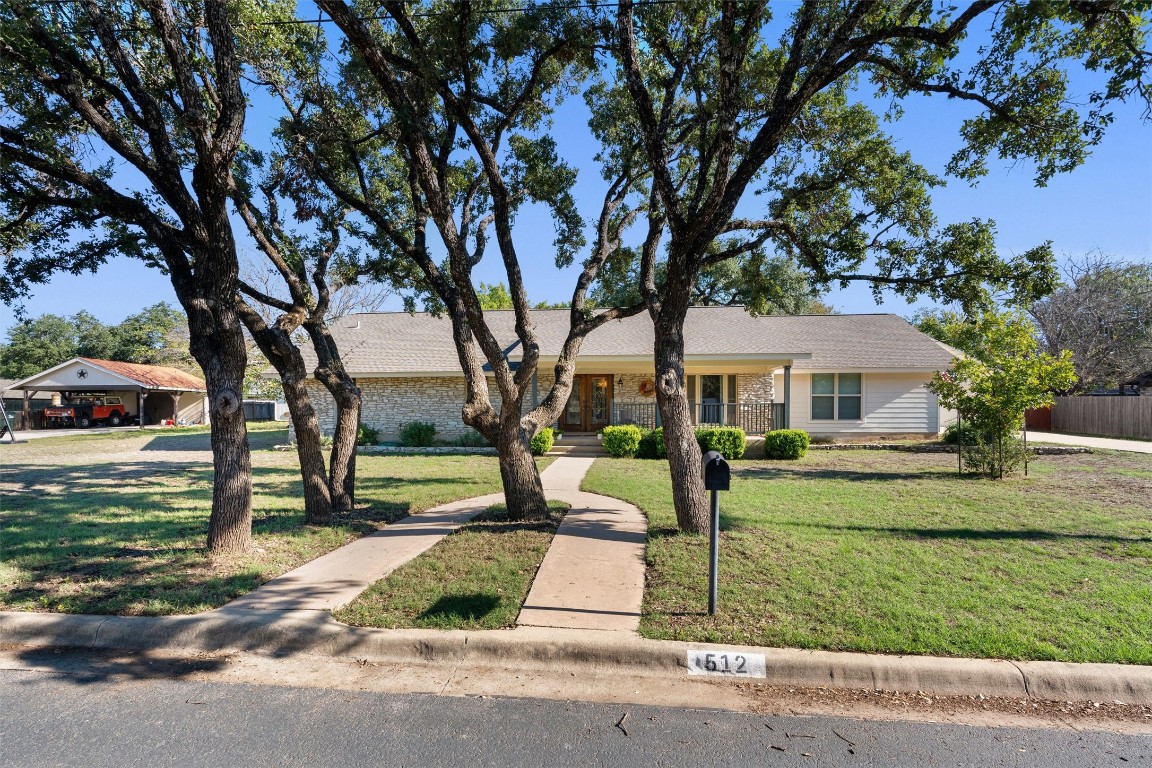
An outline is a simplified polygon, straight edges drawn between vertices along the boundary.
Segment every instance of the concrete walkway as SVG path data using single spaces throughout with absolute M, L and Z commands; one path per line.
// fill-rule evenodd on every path
M 350 602 L 369 586 L 428 549 L 473 517 L 494 504 L 503 503 L 503 493 L 498 493 L 457 501 L 404 518 L 380 531 L 350 543 L 279 577 L 226 605 L 221 610 L 251 609 L 256 610 L 295 611 L 299 610 L 332 611 Z
M 515 631 L 391 630 L 351 627 L 335 622 L 328 611 L 351 600 L 370 584 L 426 549 L 475 514 L 502 499 L 502 493 L 462 500 L 410 517 L 287 574 L 220 609 L 190 616 L 136 617 L 0 612 L 0 646 L 77 648 L 185 654 L 244 652 L 280 657 L 297 654 L 323 656 L 364 664 L 369 660 L 401 664 L 403 669 L 422 663 L 459 671 L 467 664 L 514 671 L 518 682 L 526 669 L 551 670 L 564 682 L 555 689 L 568 698 L 574 681 L 605 679 L 617 686 L 624 675 L 648 675 L 672 689 L 696 679 L 689 655 L 703 651 L 764 654 L 763 682 L 772 685 L 828 686 L 961 695 L 1152 704 L 1152 667 L 1120 664 L 1082 664 L 900 656 L 715 645 L 641 639 L 634 631 L 638 623 L 643 585 L 644 518 L 637 509 L 617 500 L 577 490 L 593 459 L 572 457 L 557 459 L 543 475 L 547 496 L 573 504 L 538 573 Z M 716 701 L 717 688 L 699 689 L 685 705 Z
M 1145 453 L 1152 453 L 1152 441 L 1145 441 L 1073 435 L 1028 430 L 1028 442 L 1042 442 L 1074 446 Z
M 557 458 L 542 475 L 547 497 L 571 504 L 540 567 L 517 620 L 519 626 L 607 630 L 635 632 L 639 627 L 644 581 L 644 551 L 647 529 L 646 518 L 637 507 L 617 499 L 579 491 L 580 482 L 595 459 L 588 457 Z
M 571 505 L 538 572 L 517 624 L 527 626 L 634 631 L 638 630 L 644 582 L 645 517 L 636 507 L 612 498 L 579 491 L 580 482 L 595 459 L 562 457 L 555 460 L 541 475 L 547 498 L 563 501 Z M 403 519 L 295 569 L 218 609 L 229 613 L 241 610 L 276 611 L 332 611 L 350 602 L 371 585 L 430 548 L 486 508 L 504 501 L 502 492 L 453 502 Z

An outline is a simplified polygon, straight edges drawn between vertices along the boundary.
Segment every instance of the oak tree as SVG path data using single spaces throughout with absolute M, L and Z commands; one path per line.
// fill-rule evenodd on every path
M 591 66 L 594 38 L 587 11 L 560 3 L 512 10 L 490 3 L 424 4 L 387 2 L 382 5 L 322 0 L 318 4 L 344 34 L 337 76 L 328 75 L 319 63 L 280 89 L 291 117 L 282 130 L 288 150 L 340 201 L 365 221 L 365 237 L 379 252 L 367 270 L 391 275 L 407 270 L 449 318 L 467 389 L 462 419 L 498 447 L 502 480 L 511 517 L 532 518 L 548 514 L 542 487 L 530 450 L 530 438 L 557 419 L 571 392 L 576 355 L 586 335 L 610 320 L 640 311 L 641 306 L 590 313 L 585 294 L 601 265 L 619 246 L 619 230 L 631 217 L 623 201 L 633 183 L 626 168 L 613 174 L 596 226 L 596 236 L 573 290 L 568 329 L 554 368 L 554 382 L 539 402 L 526 402 L 542 359 L 513 234 L 516 213 L 531 202 L 548 206 L 556 227 L 556 264 L 568 265 L 585 242 L 571 189 L 576 173 L 561 159 L 546 126 L 556 99 Z M 503 329 L 494 328 L 473 283 L 473 271 L 491 247 L 503 267 L 512 310 L 517 361 L 511 361 Z M 442 261 L 432 256 L 429 225 L 447 255 Z M 493 408 L 488 374 L 500 405 Z
M 958 301 L 969 307 L 987 305 L 991 291 L 1005 291 L 1024 302 L 1051 291 L 1055 278 L 1050 251 L 1044 244 L 1009 259 L 996 251 L 993 222 L 977 220 L 940 225 L 932 212 L 929 192 L 942 181 L 922 167 L 883 130 L 876 105 L 892 116 L 919 106 L 911 97 L 942 97 L 966 104 L 972 111 L 959 130 L 963 143 L 947 165 L 947 173 L 972 182 L 987 172 L 989 156 L 1034 163 L 1037 184 L 1081 164 L 1112 118 L 1108 103 L 1123 98 L 1149 99 L 1148 10 L 1125 3 L 1007 3 L 979 0 L 958 6 L 915 0 L 894 3 L 801 1 L 788 19 L 774 19 L 768 0 L 654 3 L 620 0 L 606 39 L 614 64 L 589 99 L 607 164 L 628 164 L 648 178 L 638 286 L 654 324 L 657 395 L 669 455 L 678 523 L 683 530 L 706 531 L 708 513 L 684 382 L 684 319 L 702 270 L 766 247 L 795 260 L 816 288 L 864 280 L 875 293 Z M 1068 67 L 1085 67 L 1098 73 L 1100 84 L 1084 98 L 1073 98 L 1068 85 Z
M 251 544 L 251 466 L 241 398 L 245 364 L 245 340 L 234 303 L 238 268 L 235 237 L 229 213 L 232 165 L 242 144 L 246 105 L 231 6 L 221 0 L 181 3 L 154 0 L 112 5 L 86 0 L 65 4 L 7 0 L 0 7 L 0 249 L 5 259 L 0 296 L 15 301 L 60 268 L 77 273 L 95 268 L 113 254 L 132 255 L 166 271 L 189 322 L 190 351 L 204 373 L 208 389 L 214 469 L 208 548 L 217 553 L 245 551 Z
M 1103 388 L 1117 388 L 1124 392 L 1123 382 L 1152 370 L 1152 264 L 1127 262 L 1098 253 L 1092 253 L 1071 262 L 1066 269 L 1066 279 L 1051 295 L 1031 305 L 1028 310 L 1048 351 L 1053 355 L 1069 349 L 1079 377 L 1074 392 L 1088 392 Z

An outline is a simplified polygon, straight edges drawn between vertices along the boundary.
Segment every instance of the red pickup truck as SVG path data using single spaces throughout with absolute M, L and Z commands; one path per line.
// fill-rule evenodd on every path
M 128 415 L 120 396 L 80 395 L 69 398 L 65 404 L 44 409 L 43 414 L 50 425 L 57 426 L 69 425 L 87 429 L 95 423 L 105 423 L 115 428 L 127 422 Z

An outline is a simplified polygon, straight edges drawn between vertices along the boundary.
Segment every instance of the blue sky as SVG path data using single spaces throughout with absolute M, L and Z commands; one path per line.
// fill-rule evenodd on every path
M 1085 165 L 1075 171 L 1053 178 L 1046 188 L 1035 188 L 1031 164 L 991 163 L 990 174 L 975 187 L 953 179 L 932 194 L 940 224 L 987 217 L 998 222 L 998 245 L 1005 254 L 1024 251 L 1049 239 L 1062 259 L 1097 249 L 1130 261 L 1152 261 L 1152 125 L 1142 121 L 1140 106 L 1120 103 L 1113 108 L 1117 119 Z M 67 315 L 83 309 L 110 324 L 161 300 L 177 304 L 167 277 L 130 259 L 116 259 L 93 275 L 62 275 L 38 289 L 26 305 L 29 316 L 51 313 Z M 887 127 L 901 145 L 932 172 L 942 174 L 945 163 L 960 143 L 958 129 L 970 107 L 940 98 L 922 98 L 910 104 L 902 120 Z M 556 271 L 551 246 L 554 236 L 550 221 L 539 208 L 522 211 L 514 233 L 531 300 L 568 301 L 577 270 Z M 597 215 L 604 187 L 593 157 L 598 147 L 586 126 L 586 110 L 580 98 L 572 98 L 558 110 L 553 130 L 563 157 L 580 170 L 576 192 L 582 214 L 591 221 Z M 909 315 L 920 305 L 910 306 L 898 297 L 890 297 L 879 308 L 866 285 L 831 292 L 826 300 L 842 313 L 885 312 Z M 505 280 L 494 246 L 476 272 L 477 281 L 496 282 Z M 268 117 L 257 117 L 254 109 L 248 127 L 255 135 L 269 128 Z M 10 307 L 0 306 L 0 332 L 16 321 Z

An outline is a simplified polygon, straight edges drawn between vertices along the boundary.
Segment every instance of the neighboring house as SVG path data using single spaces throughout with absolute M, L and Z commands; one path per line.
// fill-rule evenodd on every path
M 208 423 L 205 381 L 195 376 L 174 368 L 77 357 L 30 377 L 10 384 L 5 395 L 5 406 L 9 403 L 8 394 L 15 394 L 21 398 L 18 408 L 24 415 L 23 421 L 31 423 L 34 428 L 41 425 L 33 414 L 44 407 L 43 397 L 55 404 L 83 394 L 119 397 L 132 417 L 143 414 L 142 424 L 157 424 L 167 420 L 191 424 Z
M 752 434 L 789 426 L 820 436 L 937 435 L 949 420 L 924 385 L 936 371 L 947 369 L 957 352 L 920 332 L 903 319 L 893 314 L 752 317 L 740 307 L 695 307 L 689 310 L 685 327 L 685 384 L 695 423 L 735 425 Z M 363 423 L 380 430 L 382 440 L 394 440 L 402 424 L 414 421 L 432 422 L 442 440 L 457 438 L 472 430 L 460 421 L 466 387 L 446 317 L 398 312 L 350 315 L 331 327 L 346 367 L 364 393 Z M 573 393 L 557 425 L 566 432 L 594 432 L 610 424 L 634 423 L 648 428 L 659 424 L 654 394 L 653 330 L 650 318 L 643 314 L 598 328 L 586 338 L 578 358 Z M 553 365 L 567 332 L 569 310 L 534 310 L 531 314 L 541 348 L 538 376 L 524 406 L 530 407 L 544 397 L 553 379 Z M 506 340 L 506 357 L 514 367 L 521 358 L 512 310 L 485 313 L 498 339 Z M 335 411 L 331 398 L 317 381 L 308 381 L 323 432 L 334 429 Z M 491 399 L 498 407 L 498 393 L 490 380 Z

